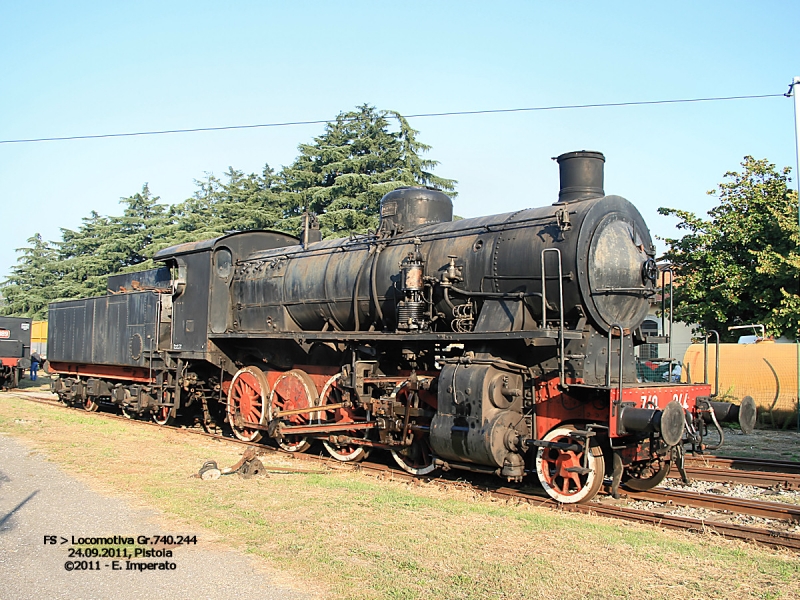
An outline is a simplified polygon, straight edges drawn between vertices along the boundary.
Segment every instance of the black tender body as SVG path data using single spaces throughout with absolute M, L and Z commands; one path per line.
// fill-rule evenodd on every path
M 60 302 L 51 305 L 49 312 L 48 360 L 52 363 L 72 363 L 76 364 L 138 367 L 147 368 L 151 353 L 161 349 L 158 344 L 160 295 L 145 290 L 127 293 Z

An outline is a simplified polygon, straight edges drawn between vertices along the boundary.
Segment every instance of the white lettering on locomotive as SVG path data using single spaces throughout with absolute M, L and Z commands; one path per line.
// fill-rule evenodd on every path
M 684 409 L 689 409 L 689 393 L 688 392 L 684 393 L 673 393 L 673 401 L 678 401 Z
M 659 405 L 658 396 L 654 394 L 650 395 L 644 394 L 641 395 L 642 405 L 643 408 L 652 408 L 657 409 Z

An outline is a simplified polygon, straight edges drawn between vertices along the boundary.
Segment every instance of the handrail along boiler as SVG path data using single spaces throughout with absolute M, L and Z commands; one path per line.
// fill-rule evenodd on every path
M 320 241 L 317 223 L 307 214 L 303 241 L 273 232 L 246 232 L 163 250 L 155 256 L 170 269 L 170 281 L 136 292 L 154 295 L 152 325 L 126 346 L 138 350 L 137 383 L 74 362 L 50 360 L 63 375 L 57 389 L 65 400 L 91 400 L 85 388 L 93 379 L 105 398 L 131 412 L 156 414 L 163 422 L 194 403 L 207 423 L 223 414 L 238 437 L 250 441 L 269 436 L 287 451 L 302 451 L 319 439 L 336 460 L 358 461 L 376 447 L 390 451 L 398 464 L 411 473 L 426 474 L 438 468 L 493 473 L 517 482 L 533 471 L 548 494 L 560 502 L 589 501 L 610 475 L 614 494 L 620 485 L 639 490 L 657 486 L 687 443 L 700 448 L 707 423 L 738 419 L 746 431 L 755 425 L 755 405 L 714 402 L 709 384 L 638 383 L 633 348 L 647 341 L 640 328 L 656 290 L 658 275 L 651 238 L 643 217 L 629 201 L 603 192 L 604 155 L 583 151 L 559 155 L 561 189 L 554 205 L 452 222 L 452 200 L 440 191 L 424 188 L 398 188 L 381 199 L 381 225 L 375 234 Z

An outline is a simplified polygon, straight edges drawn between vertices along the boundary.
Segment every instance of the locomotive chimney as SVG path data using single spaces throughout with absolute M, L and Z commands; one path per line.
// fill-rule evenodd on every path
M 565 153 L 555 158 L 559 165 L 560 171 L 560 188 L 558 202 L 564 202 L 580 200 L 604 196 L 604 156 L 601 152 L 583 150 Z

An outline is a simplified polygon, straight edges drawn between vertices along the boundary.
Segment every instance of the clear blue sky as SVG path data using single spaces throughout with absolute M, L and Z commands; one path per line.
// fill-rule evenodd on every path
M 73 2 L 0 3 L 0 140 L 323 119 L 365 103 L 406 114 L 590 103 L 781 93 L 800 71 L 800 1 L 745 2 L 444 2 L 419 2 Z M 625 196 L 640 208 L 655 235 L 675 236 L 674 220 L 656 215 L 659 205 L 704 212 L 714 205 L 706 194 L 748 154 L 795 168 L 794 125 L 791 98 L 412 119 L 439 166 L 436 174 L 459 180 L 456 213 L 469 217 L 553 203 L 558 189 L 557 166 L 549 158 L 574 149 L 600 150 L 606 154 L 606 192 Z M 51 241 L 60 237 L 59 227 L 76 228 L 88 213 L 120 214 L 119 199 L 139 191 L 144 183 L 165 202 L 176 203 L 192 195 L 195 181 L 208 172 L 220 175 L 229 167 L 255 173 L 267 163 L 277 169 L 295 159 L 297 145 L 323 132 L 323 125 L 146 137 L 0 145 L 0 279 L 7 275 L 26 239 L 38 232 Z

